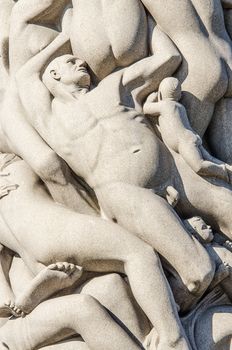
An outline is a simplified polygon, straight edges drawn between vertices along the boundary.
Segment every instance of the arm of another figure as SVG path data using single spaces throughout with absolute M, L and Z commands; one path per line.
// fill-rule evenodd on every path
M 156 100 L 157 92 L 150 94 L 147 99 L 143 106 L 143 110 L 144 114 L 145 114 L 152 117 L 159 117 L 161 114 L 163 102 L 162 101 L 158 102 Z
M 42 15 L 52 7 L 57 5 L 57 3 L 64 3 L 64 5 L 68 3 L 68 1 L 66 0 L 19 0 L 15 6 L 13 13 L 14 19 L 16 20 L 16 24 L 26 24 L 26 23 L 31 21 L 36 17 L 39 15 Z
M 122 84 L 130 89 L 133 93 L 134 99 L 141 105 L 149 94 L 157 90 L 160 83 L 164 78 L 172 76 L 182 61 L 181 56 L 175 45 L 156 25 L 153 29 L 153 33 L 151 39 L 151 50 L 153 55 L 145 58 L 135 63 L 129 67 L 124 70 Z
M 110 315 L 106 309 L 95 299 L 89 295 L 80 294 L 76 295 L 70 295 L 49 300 L 41 304 L 29 315 L 23 319 L 12 320 L 3 327 L 0 331 L 7 343 L 8 338 L 10 343 L 21 349 L 28 347 L 30 349 L 39 349 L 43 343 L 43 346 L 69 338 L 71 335 L 80 334 L 87 345 L 84 349 L 89 349 L 100 350 L 104 349 L 119 350 L 123 349 L 138 350 L 143 349 L 142 345 L 131 337 Z M 69 349 L 69 343 L 64 343 L 60 348 L 57 344 L 57 349 Z M 56 347 L 49 347 L 45 349 L 55 349 Z M 79 349 L 78 344 L 76 344 L 75 349 Z M 27 342 L 30 338 L 30 344 Z M 12 333 L 15 336 L 12 338 Z
M 9 49 L 10 73 L 14 74 L 34 55 L 45 47 L 54 40 L 58 33 L 56 30 L 40 25 L 31 25 L 31 24 L 35 17 L 42 16 L 50 9 L 54 9 L 56 5 L 57 1 L 53 0 L 20 0 L 15 5 L 12 11 L 10 22 L 10 33 L 9 38 L 10 42 Z M 61 2 L 65 3 L 68 0 L 60 0 L 57 2 Z M 27 28 L 30 24 L 30 29 L 28 32 Z

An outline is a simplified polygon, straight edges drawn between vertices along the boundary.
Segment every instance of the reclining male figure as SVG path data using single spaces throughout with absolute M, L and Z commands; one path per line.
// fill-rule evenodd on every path
M 133 107 L 136 103 L 133 98 L 139 91 L 139 95 L 145 97 L 155 90 L 166 75 L 170 65 L 177 64 L 176 57 L 169 58 L 169 65 L 161 60 L 159 65 L 154 66 L 150 64 L 152 57 L 146 58 L 125 69 L 116 72 L 105 78 L 96 88 L 89 92 L 90 78 L 84 62 L 71 55 L 65 55 L 57 58 L 48 65 L 43 75 L 43 83 L 40 79 L 41 70 L 51 56 L 67 39 L 62 33 L 50 45 L 26 64 L 17 75 L 19 93 L 30 122 L 50 146 L 66 161 L 76 174 L 80 175 L 95 191 L 102 209 L 106 216 L 123 226 L 146 241 L 162 255 L 175 268 L 190 291 L 201 295 L 208 286 L 214 274 L 214 268 L 203 248 L 189 237 L 179 218 L 165 200 L 154 193 L 164 191 L 170 183 L 171 163 L 166 149 L 156 137 L 150 128 L 146 118 Z M 190 274 L 187 261 L 191 255 L 200 260 L 192 269 Z M 55 98 L 51 100 L 51 92 Z M 202 268 L 202 258 L 205 262 Z M 176 242 L 175 247 L 172 240 Z

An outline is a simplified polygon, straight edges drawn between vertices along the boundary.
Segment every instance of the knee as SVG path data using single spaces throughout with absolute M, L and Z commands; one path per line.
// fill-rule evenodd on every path
M 85 294 L 80 294 L 75 296 L 76 302 L 76 307 L 75 307 L 73 302 L 73 309 L 75 313 L 75 318 L 77 317 L 79 322 L 84 322 L 89 323 L 91 319 L 92 319 L 94 314 L 96 314 L 99 309 L 100 305 L 100 303 L 93 297 L 89 295 Z
M 207 261 L 203 261 L 197 265 L 195 269 L 194 268 L 195 273 L 192 273 L 192 277 L 189 282 L 187 286 L 188 290 L 193 294 L 198 295 L 202 295 L 208 287 L 212 281 L 215 273 L 215 263 L 208 257 Z
M 128 259 L 130 261 L 134 263 L 137 262 L 141 262 L 144 264 L 148 263 L 146 264 L 152 263 L 155 268 L 155 264 L 156 265 L 158 266 L 160 263 L 159 257 L 152 247 L 146 243 L 142 241 L 140 241 L 140 246 L 135 246 L 132 252 L 129 254 Z

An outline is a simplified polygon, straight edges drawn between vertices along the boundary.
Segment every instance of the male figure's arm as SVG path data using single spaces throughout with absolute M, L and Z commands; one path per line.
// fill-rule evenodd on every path
M 54 40 L 58 33 L 57 31 L 48 27 L 47 28 L 40 25 L 32 25 L 29 32 L 27 28 L 32 22 L 33 24 L 35 18 L 43 18 L 48 11 L 55 10 L 57 3 L 62 3 L 64 8 L 68 0 L 20 0 L 13 6 L 10 22 L 10 33 L 9 37 L 10 43 L 9 59 L 10 63 L 10 69 L 11 75 L 16 73 L 33 55 L 32 51 L 35 51 L 35 54 Z M 31 42 L 35 42 L 31 48 L 29 47 Z
M 68 41 L 68 36 L 61 32 L 53 42 L 42 51 L 35 56 L 26 63 L 19 71 L 16 75 L 17 84 L 21 101 L 27 113 L 30 122 L 34 127 L 41 135 L 43 137 L 45 136 L 44 132 L 48 131 L 49 123 L 51 116 L 51 100 L 50 93 L 42 82 L 40 78 L 40 74 L 46 63 L 53 54 L 62 46 Z

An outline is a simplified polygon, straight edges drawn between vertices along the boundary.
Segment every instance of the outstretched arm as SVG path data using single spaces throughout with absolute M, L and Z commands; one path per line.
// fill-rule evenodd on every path
M 144 103 L 143 110 L 144 114 L 154 117 L 159 117 L 161 113 L 162 103 L 163 102 L 148 102 L 150 101 Z
M 40 78 L 40 74 L 45 65 L 52 55 L 68 41 L 68 37 L 65 33 L 60 33 L 53 42 L 42 51 L 35 56 L 26 63 L 19 71 L 16 75 L 17 85 L 18 83 L 19 94 L 23 105 L 27 113 L 27 115 L 31 123 L 40 134 L 44 138 L 44 133 L 48 126 L 49 120 L 49 116 L 51 116 L 51 102 L 50 93 L 42 82 Z
M 9 40 L 10 40 L 9 50 L 10 74 L 13 75 L 34 55 L 52 42 L 58 34 L 58 30 L 55 30 L 58 25 L 59 28 L 58 22 L 56 26 L 55 23 L 61 20 L 62 12 L 69 1 L 70 0 L 19 0 L 14 6 L 11 16 Z M 55 15 L 56 21 L 54 19 L 51 23 L 47 20 Z M 31 25 L 31 23 L 38 23 L 38 25 Z M 27 26 L 31 26 L 29 31 L 27 30 Z
M 153 92 L 153 93 L 149 95 L 143 106 L 143 113 L 150 116 L 155 117 L 159 117 L 161 113 L 161 109 L 163 104 L 162 101 L 158 102 L 158 92 Z

